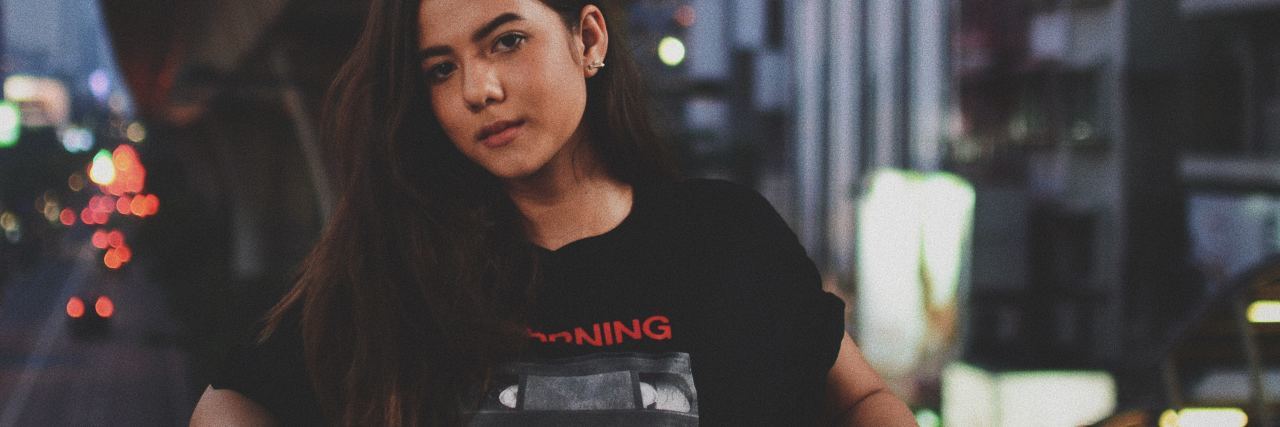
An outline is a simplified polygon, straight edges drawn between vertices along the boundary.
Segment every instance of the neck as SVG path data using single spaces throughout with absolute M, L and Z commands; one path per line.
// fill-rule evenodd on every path
M 628 184 L 620 181 L 607 174 L 592 155 L 587 155 L 590 159 L 581 158 L 559 165 L 553 164 L 533 176 L 506 182 L 506 189 L 510 198 L 522 214 L 524 228 L 530 241 L 544 248 L 555 250 L 577 240 L 606 233 L 619 225 L 630 213 L 633 202 L 633 188 Z

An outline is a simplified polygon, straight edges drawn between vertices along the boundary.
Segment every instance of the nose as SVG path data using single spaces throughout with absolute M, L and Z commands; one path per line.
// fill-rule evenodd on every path
M 485 64 L 474 64 L 462 70 L 463 98 L 469 110 L 475 112 L 482 110 L 489 105 L 501 102 L 505 96 L 496 68 Z

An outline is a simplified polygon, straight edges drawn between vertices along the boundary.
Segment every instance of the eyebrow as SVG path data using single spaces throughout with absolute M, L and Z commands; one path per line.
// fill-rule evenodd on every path
M 510 22 L 524 20 L 522 16 L 512 12 L 506 12 L 496 17 L 475 31 L 470 38 L 473 43 L 477 43 L 487 37 L 494 31 L 501 26 Z M 420 58 L 424 59 L 435 56 L 446 55 L 452 52 L 452 49 L 446 46 L 432 46 L 420 50 Z

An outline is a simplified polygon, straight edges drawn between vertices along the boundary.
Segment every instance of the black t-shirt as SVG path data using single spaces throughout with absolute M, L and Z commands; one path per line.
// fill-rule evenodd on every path
M 834 362 L 843 334 L 843 306 L 839 299 L 821 290 L 818 272 L 795 237 L 767 201 L 750 189 L 722 181 L 691 180 L 663 187 L 637 187 L 632 211 L 620 225 L 605 234 L 576 241 L 555 251 L 540 249 L 544 278 L 529 324 L 530 345 L 519 361 L 498 367 L 492 386 L 472 419 L 473 425 L 748 425 L 811 424 L 821 406 L 826 374 Z M 227 359 L 212 386 L 235 390 L 261 404 L 287 424 L 316 424 L 318 410 L 306 377 L 296 323 L 287 322 L 266 344 L 238 346 Z

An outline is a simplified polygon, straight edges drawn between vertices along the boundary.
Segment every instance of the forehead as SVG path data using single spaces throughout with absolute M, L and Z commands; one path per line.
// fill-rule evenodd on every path
M 418 19 L 420 30 L 419 39 L 422 45 L 435 44 L 449 44 L 467 40 L 475 29 L 482 27 L 491 20 L 505 13 L 514 13 L 529 21 L 538 21 L 551 20 L 557 23 L 559 18 L 554 11 L 537 0 L 422 0 Z

